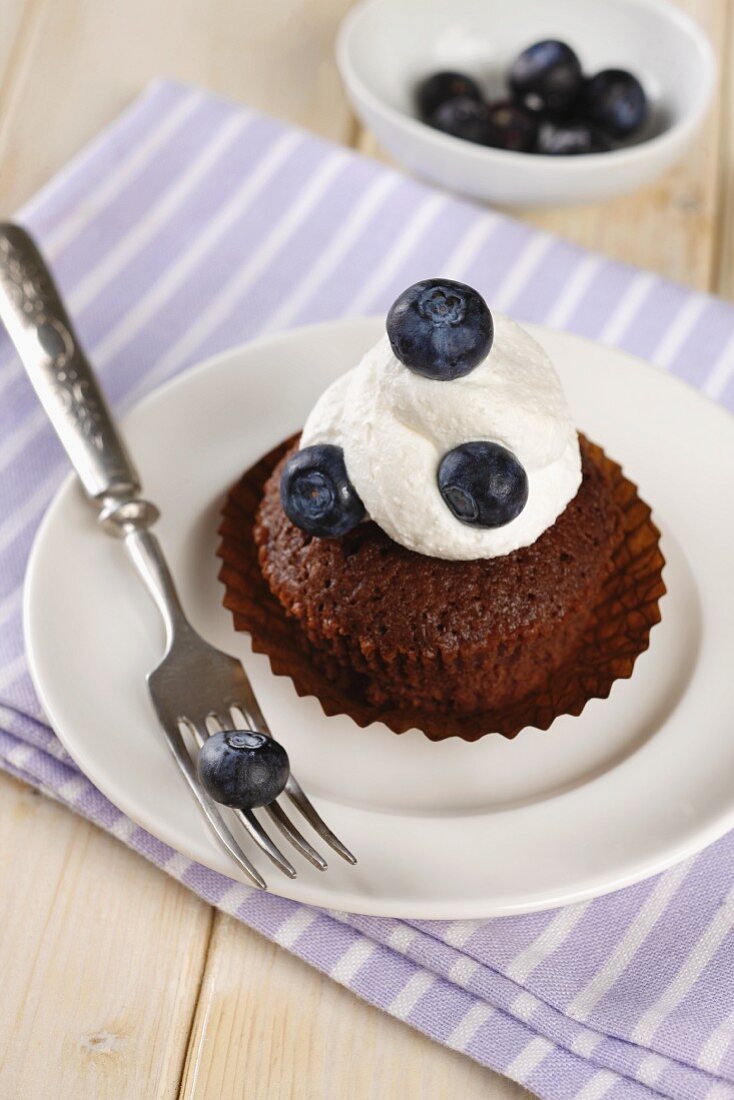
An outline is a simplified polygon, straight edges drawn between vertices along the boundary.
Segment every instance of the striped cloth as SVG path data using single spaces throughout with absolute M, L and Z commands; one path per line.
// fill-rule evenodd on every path
M 464 279 L 478 287 L 494 307 L 526 320 L 561 326 L 645 356 L 731 406 L 734 402 L 734 311 L 726 304 L 571 246 L 549 235 L 421 186 L 384 166 L 197 91 L 166 83 L 155 86 L 20 213 L 48 256 L 113 404 L 119 408 L 200 358 L 269 330 L 345 315 L 384 311 L 402 287 L 436 272 Z M 28 675 L 21 634 L 21 583 L 34 532 L 68 465 L 5 338 L 0 359 L 0 764 L 98 823 L 207 900 L 262 932 L 370 1001 L 429 1035 L 551 1098 L 734 1097 L 734 841 L 731 836 L 655 879 L 598 900 L 540 914 L 483 921 L 400 921 L 321 911 L 250 890 L 180 856 L 125 818 L 81 775 L 46 725 Z

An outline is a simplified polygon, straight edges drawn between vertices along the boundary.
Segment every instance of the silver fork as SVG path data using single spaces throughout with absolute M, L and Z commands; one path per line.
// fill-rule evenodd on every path
M 150 529 L 160 515 L 156 506 L 140 498 L 140 483 L 90 365 L 76 337 L 51 274 L 29 234 L 16 224 L 0 224 L 0 315 L 20 355 L 31 382 L 89 497 L 99 506 L 99 522 L 107 533 L 120 537 L 163 618 L 166 635 L 164 658 L 147 678 L 152 703 L 172 753 L 201 812 L 218 842 L 252 883 L 264 889 L 267 883 L 246 855 L 221 810 L 200 784 L 192 754 L 216 730 L 244 727 L 271 735 L 240 661 L 208 644 L 192 627 L 184 613 L 157 539 Z M 354 864 L 357 860 L 328 827 L 291 774 L 285 789 L 285 795 L 320 837 L 347 862 Z M 263 810 L 293 847 L 315 867 L 325 871 L 327 863 L 291 820 L 277 799 Z M 255 844 L 290 878 L 297 876 L 295 868 L 273 841 L 253 811 L 232 811 Z

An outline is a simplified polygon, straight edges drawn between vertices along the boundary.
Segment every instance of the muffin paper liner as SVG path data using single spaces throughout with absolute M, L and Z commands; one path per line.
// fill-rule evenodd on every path
M 224 605 L 232 613 L 235 630 L 250 633 L 253 650 L 268 656 L 273 674 L 290 677 L 299 696 L 315 695 L 327 717 L 345 713 L 361 727 L 381 721 L 397 734 L 416 727 L 435 742 L 453 736 L 472 742 L 493 731 L 511 739 L 526 726 L 546 730 L 560 714 L 579 715 L 590 698 L 607 698 L 615 680 L 630 678 L 638 655 L 648 648 L 650 630 L 660 619 L 659 601 L 666 591 L 662 576 L 665 561 L 659 546 L 660 533 L 652 520 L 650 507 L 640 499 L 636 486 L 624 476 L 620 466 L 607 457 L 601 448 L 587 441 L 591 460 L 602 470 L 621 515 L 623 535 L 613 555 L 614 569 L 606 579 L 577 648 L 561 666 L 554 669 L 542 689 L 531 692 L 510 705 L 456 717 L 374 706 L 365 699 L 365 676 L 330 662 L 329 675 L 317 668 L 314 652 L 297 622 L 286 613 L 269 588 L 260 571 L 253 529 L 264 486 L 278 462 L 297 436 L 280 445 L 249 469 L 229 492 L 223 507 L 218 554 L 222 561 L 219 577 L 225 588 Z

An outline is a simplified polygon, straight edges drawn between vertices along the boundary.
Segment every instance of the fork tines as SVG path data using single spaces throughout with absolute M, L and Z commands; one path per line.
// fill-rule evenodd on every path
M 260 888 L 266 888 L 265 881 L 242 850 L 232 831 L 226 823 L 221 807 L 210 798 L 199 782 L 194 763 L 179 730 L 181 748 L 187 759 L 183 769 L 195 795 L 220 843 L 253 883 Z M 294 777 L 290 775 L 285 790 L 286 796 L 316 833 L 342 858 L 351 865 L 356 863 L 355 857 L 325 823 Z M 295 825 L 277 799 L 262 809 L 294 848 L 318 870 L 326 870 L 327 862 Z M 249 836 L 279 869 L 290 878 L 295 878 L 297 874 L 295 867 L 272 840 L 253 810 L 230 810 Z M 189 731 L 197 747 L 201 747 L 207 736 L 229 727 L 213 712 L 203 724 L 184 717 L 179 723 Z M 255 728 L 255 723 L 249 720 L 244 705 L 230 708 L 237 727 Z M 264 720 L 259 713 L 257 727 L 265 726 Z M 267 729 L 260 728 L 259 732 L 269 736 Z

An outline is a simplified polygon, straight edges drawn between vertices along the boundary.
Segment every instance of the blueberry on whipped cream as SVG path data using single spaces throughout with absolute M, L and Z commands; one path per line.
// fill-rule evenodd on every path
M 329 443 L 323 443 L 301 449 L 287 461 L 281 480 L 280 491 L 284 511 L 294 524 L 313 536 L 325 538 L 344 536 L 364 518 L 364 507 L 347 475 L 342 448 Z
M 501 527 L 515 519 L 525 506 L 528 496 L 528 480 L 524 469 L 512 453 L 500 445 L 492 442 L 478 441 L 466 443 L 448 452 L 441 461 L 438 471 L 438 481 L 441 494 L 448 507 L 460 522 L 487 528 Z
M 316 537 L 339 537 L 368 517 L 397 543 L 420 554 L 450 560 L 488 559 L 505 555 L 532 543 L 557 520 L 582 483 L 579 439 L 554 367 L 542 347 L 516 323 L 501 315 L 492 316 L 479 292 L 461 283 L 434 278 L 416 284 L 399 296 L 388 315 L 387 332 L 354 368 L 338 378 L 321 396 L 304 425 L 300 450 L 287 461 L 281 481 L 281 497 L 287 516 L 298 526 Z
M 450 280 L 431 279 L 416 283 L 401 294 L 392 305 L 387 316 L 387 332 L 394 355 L 413 372 L 432 379 L 450 381 L 467 374 L 487 356 L 492 346 L 493 334 L 492 316 L 483 298 L 472 288 L 462 283 Z

